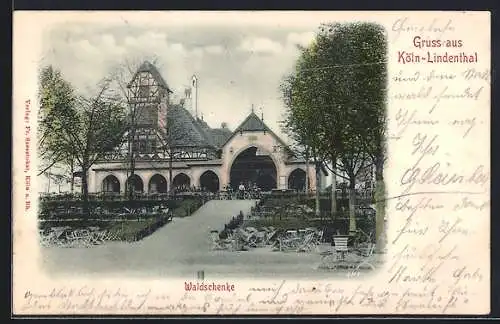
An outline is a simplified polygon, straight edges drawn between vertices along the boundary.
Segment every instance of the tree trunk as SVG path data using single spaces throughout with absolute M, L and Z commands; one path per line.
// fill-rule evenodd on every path
M 135 119 L 135 115 L 137 107 L 135 107 L 132 116 L 131 131 L 130 129 L 128 141 L 129 147 L 129 152 L 130 172 L 129 177 L 127 180 L 128 197 L 131 202 L 134 198 L 135 190 L 135 183 L 134 179 L 135 169 L 135 157 L 134 146 L 136 131 Z
M 172 166 L 173 162 L 172 153 L 170 150 L 169 157 L 169 191 L 172 195 L 173 191 L 173 175 Z
M 50 175 L 51 175 L 50 170 L 50 168 L 47 174 L 48 174 L 48 180 L 47 193 L 50 193 L 50 185 L 51 181 L 49 180 L 51 180 Z
M 75 176 L 74 175 L 74 161 L 72 160 L 70 164 L 71 179 L 70 186 L 70 192 L 73 193 L 74 191 Z
M 133 151 L 131 155 L 130 168 L 130 172 L 128 184 L 129 194 L 129 200 L 133 201 L 132 200 L 134 199 L 135 189 L 135 182 L 134 178 L 135 170 L 135 164 L 134 155 Z
M 88 182 L 87 176 L 88 171 L 88 167 L 82 167 L 81 179 L 82 183 L 82 191 L 83 211 L 84 215 L 88 217 L 90 217 L 89 201 Z
M 131 137 L 130 144 L 130 172 L 129 177 L 127 182 L 128 192 L 128 197 L 130 201 L 134 200 L 135 192 L 135 181 L 134 177 L 135 173 L 135 158 L 134 145 L 135 133 L 135 129 L 134 129 Z
M 385 234 L 386 236 L 385 229 L 385 186 L 383 174 L 383 158 L 379 158 L 375 164 L 375 193 L 376 215 L 376 230 L 375 234 L 376 242 L 376 250 L 381 253 L 385 248 L 386 241 Z
M 320 215 L 320 191 L 318 185 L 316 186 L 315 195 L 315 213 L 316 217 L 319 217 Z M 315 165 L 316 183 L 318 184 L 320 180 L 320 171 L 321 173 L 320 165 L 321 164 L 317 163 Z
M 353 232 L 356 231 L 357 226 L 356 225 L 356 217 L 355 208 L 356 202 L 355 181 L 354 176 L 350 177 L 349 186 L 349 232 Z
M 331 216 L 333 220 L 335 219 L 337 211 L 336 186 L 336 173 L 335 175 L 336 169 L 336 160 L 337 162 L 336 156 L 332 155 L 332 174 L 331 195 Z
M 305 153 L 306 161 L 306 172 L 305 185 L 305 189 L 306 197 L 308 197 L 309 191 L 309 153 L 307 148 L 306 150 L 306 155 Z M 318 182 L 316 182 L 316 190 L 318 190 Z

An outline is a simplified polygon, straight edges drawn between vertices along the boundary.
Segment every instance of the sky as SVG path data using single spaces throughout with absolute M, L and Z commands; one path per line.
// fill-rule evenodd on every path
M 156 58 L 156 66 L 171 89 L 174 93 L 174 101 L 178 101 L 184 94 L 184 89 L 189 85 L 193 73 L 198 79 L 198 110 L 208 124 L 213 127 L 219 127 L 224 121 L 232 131 L 241 123 L 250 112 L 253 104 L 259 116 L 263 113 L 266 124 L 287 141 L 286 137 L 281 131 L 279 123 L 283 118 L 285 111 L 279 86 L 284 77 L 291 72 L 300 53 L 297 45 L 307 46 L 312 41 L 320 23 L 315 21 L 309 25 L 301 24 L 295 27 L 281 25 L 278 21 L 274 24 L 264 26 L 227 23 L 210 24 L 190 23 L 172 23 L 163 25 L 147 26 L 140 24 L 134 24 L 125 20 L 120 24 L 109 25 L 93 23 L 66 23 L 57 25 L 45 34 L 42 64 L 51 64 L 62 72 L 64 78 L 70 82 L 80 91 L 84 93 L 90 91 L 115 68 L 127 62 L 139 62 L 145 59 Z
M 178 17 L 158 14 L 152 16 L 153 23 L 125 18 L 109 20 L 99 18 L 88 22 L 62 21 L 43 31 L 41 66 L 52 65 L 61 71 L 64 78 L 83 94 L 95 93 L 97 86 L 102 79 L 109 76 L 115 69 L 131 62 L 137 66 L 144 60 L 154 60 L 156 66 L 172 91 L 174 103 L 183 97 L 185 88 L 189 86 L 193 74 L 198 77 L 198 112 L 211 127 L 219 127 L 224 121 L 232 131 L 244 120 L 254 106 L 255 111 L 276 134 L 289 143 L 288 139 L 281 129 L 280 123 L 284 118 L 285 110 L 279 86 L 286 75 L 292 72 L 300 53 L 298 46 L 306 46 L 310 44 L 323 20 L 318 19 L 284 20 L 277 15 L 269 15 L 256 22 L 252 15 L 238 16 L 226 20 L 224 15 L 219 15 L 214 19 L 203 20 L 191 19 L 187 16 Z M 46 178 L 42 177 L 38 191 L 58 190 L 56 185 L 49 186 Z

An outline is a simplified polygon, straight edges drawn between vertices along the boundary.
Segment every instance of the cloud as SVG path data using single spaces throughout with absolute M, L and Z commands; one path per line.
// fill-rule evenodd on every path
M 308 32 L 298 33 L 292 32 L 287 35 L 287 43 L 291 45 L 295 45 L 308 46 L 313 41 L 315 37 L 315 33 L 313 32 Z
M 256 53 L 277 54 L 283 52 L 283 46 L 278 42 L 276 42 L 268 38 L 260 37 L 250 37 L 252 38 L 247 38 L 242 41 L 240 45 L 239 49 L 244 51 Z
M 185 50 L 183 44 L 179 43 L 173 43 L 175 44 L 171 44 L 169 48 L 173 51 L 179 53 L 179 54 L 183 54 Z
M 280 31 L 275 33 L 266 30 L 256 31 L 252 36 L 244 35 L 247 31 L 224 33 L 223 29 L 217 33 L 207 33 L 198 29 L 188 34 L 183 28 L 146 30 L 141 28 L 107 28 L 97 29 L 90 26 L 74 32 L 55 30 L 48 45 L 47 55 L 50 59 L 47 64 L 53 64 L 63 72 L 65 78 L 81 91 L 92 88 L 115 68 L 126 60 L 135 63 L 148 58 L 158 59 L 155 64 L 169 86 L 180 97 L 184 92 L 184 87 L 189 85 L 191 76 L 196 73 L 200 81 L 199 95 L 200 101 L 200 109 L 211 126 L 218 127 L 222 121 L 229 122 L 234 129 L 250 112 L 251 104 L 263 105 L 266 121 L 273 130 L 280 133 L 277 123 L 283 107 L 280 97 L 279 84 L 283 77 L 293 65 L 300 54 L 295 44 L 305 44 L 314 35 L 295 30 Z M 248 55 L 252 53 L 268 55 Z
M 218 45 L 209 45 L 211 46 L 207 46 L 204 48 L 205 52 L 209 53 L 210 54 L 220 54 L 224 51 L 223 50 L 222 46 Z

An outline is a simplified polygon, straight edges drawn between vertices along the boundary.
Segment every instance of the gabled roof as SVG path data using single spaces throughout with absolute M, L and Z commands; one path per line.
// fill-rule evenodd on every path
M 248 117 L 236 128 L 235 132 L 246 131 L 271 131 L 258 116 L 252 111 Z
M 210 133 L 215 146 L 219 148 L 221 148 L 227 140 L 231 137 L 232 133 L 228 128 L 218 128 L 214 129 L 210 129 Z
M 207 133 L 199 124 L 195 119 L 186 109 L 179 105 L 171 105 L 167 111 L 168 122 L 172 123 L 170 130 L 171 132 L 171 139 L 173 147 L 215 147 L 211 137 Z
M 165 88 L 168 92 L 172 93 L 166 82 L 162 76 L 154 65 L 148 61 L 144 61 L 135 73 L 128 86 L 130 86 L 135 79 L 137 75 L 138 74 L 142 72 L 147 72 L 151 73 L 151 74 L 155 80 L 161 87 Z
M 203 119 L 197 118 L 196 119 L 197 122 L 200 126 L 211 139 L 213 144 L 218 148 L 221 148 L 228 138 L 232 135 L 232 131 L 227 128 L 211 128 Z
M 226 140 L 221 146 L 221 147 L 227 144 L 233 137 L 241 132 L 254 132 L 261 131 L 261 132 L 265 131 L 269 133 L 284 147 L 288 149 L 288 145 L 268 127 L 256 114 L 252 111 L 247 117 L 235 130 Z

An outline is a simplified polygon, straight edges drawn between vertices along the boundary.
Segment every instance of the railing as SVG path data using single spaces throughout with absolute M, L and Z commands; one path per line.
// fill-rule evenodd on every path
M 217 193 L 190 191 L 184 191 L 186 192 L 166 193 L 134 193 L 132 196 L 134 200 L 164 200 L 181 199 L 191 197 L 204 197 L 208 199 L 212 197 L 216 197 Z M 127 201 L 131 199 L 129 194 L 109 192 L 101 192 L 99 193 L 92 193 L 88 195 L 89 201 L 101 201 L 105 200 L 110 201 Z M 49 201 L 78 201 L 83 199 L 82 194 L 41 194 L 40 198 L 42 202 Z
M 245 191 L 242 197 L 238 197 L 238 191 L 221 191 L 217 192 L 195 191 L 180 191 L 172 193 L 147 193 L 137 192 L 133 194 L 133 198 L 137 200 L 159 200 L 180 199 L 188 197 L 202 197 L 207 200 L 218 199 L 261 199 L 264 197 L 285 198 L 289 197 L 308 198 L 315 198 L 315 192 L 306 193 L 299 191 L 287 189 L 284 190 L 276 189 L 269 192 L 251 191 Z M 122 201 L 131 199 L 129 194 L 110 192 L 100 192 L 98 193 L 88 193 L 89 201 L 102 200 L 115 200 Z M 78 193 L 66 194 L 40 194 L 41 201 L 61 201 L 82 200 L 82 195 Z M 374 191 L 370 189 L 355 190 L 356 200 L 371 200 L 374 196 Z M 336 189 L 336 199 L 349 199 L 349 192 L 346 190 Z M 332 193 L 328 192 L 320 192 L 320 199 L 330 199 Z

